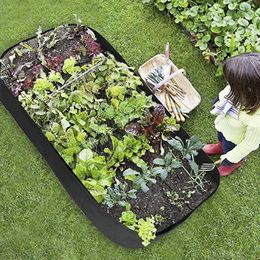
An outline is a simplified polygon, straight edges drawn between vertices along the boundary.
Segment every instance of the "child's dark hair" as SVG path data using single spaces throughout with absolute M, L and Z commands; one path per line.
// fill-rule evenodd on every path
M 231 93 L 230 91 L 229 97 L 232 101 L 234 105 L 238 107 L 241 106 L 241 109 L 245 111 L 249 114 L 254 113 L 260 106 L 260 53 L 246 53 L 239 55 L 235 56 L 226 60 L 224 64 L 223 71 L 225 79 L 227 80 L 231 88 Z

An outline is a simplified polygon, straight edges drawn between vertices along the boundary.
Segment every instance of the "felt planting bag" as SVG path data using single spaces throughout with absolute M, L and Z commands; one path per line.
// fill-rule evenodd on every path
M 176 123 L 141 79 L 132 70 L 116 50 L 95 30 L 79 25 L 66 25 L 43 32 L 38 29 L 37 36 L 23 41 L 5 51 L 1 58 L 1 66 L 0 97 L 3 104 L 49 164 L 56 176 L 75 202 L 96 227 L 112 241 L 128 248 L 137 248 L 145 246 L 162 237 L 181 223 L 200 205 L 208 199 L 217 190 L 220 179 L 217 169 L 206 172 L 200 171 L 200 164 L 212 162 L 201 150 L 202 144 L 195 136 L 190 137 L 181 127 L 178 132 Z

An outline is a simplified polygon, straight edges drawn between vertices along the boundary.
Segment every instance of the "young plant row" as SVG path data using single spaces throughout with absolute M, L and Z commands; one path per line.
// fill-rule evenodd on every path
M 193 1 L 189 0 L 180 0 L 176 1 L 168 0 L 143 0 L 144 3 L 149 3 L 155 5 L 159 10 L 173 15 L 176 23 L 182 23 L 187 30 L 189 30 L 192 36 L 192 40 L 196 42 L 196 46 L 200 49 L 207 60 L 212 60 L 219 68 L 217 73 L 221 74 L 221 64 L 227 57 L 247 52 L 255 51 L 260 53 L 260 8 L 256 7 L 255 1 L 250 0 L 246 1 L 238 0 L 231 0 L 205 1 L 197 0 Z

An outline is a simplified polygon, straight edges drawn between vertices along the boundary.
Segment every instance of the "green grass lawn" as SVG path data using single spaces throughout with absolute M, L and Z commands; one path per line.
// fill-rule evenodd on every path
M 192 216 L 174 231 L 159 241 L 144 249 L 134 250 L 125 249 L 111 242 L 98 231 L 72 201 L 52 172 L 50 168 L 4 107 L 0 103 L 0 259 L 101 259 L 168 259 L 260 259 L 259 234 L 260 225 L 259 214 L 260 202 L 259 187 L 259 150 L 250 156 L 248 162 L 234 174 L 222 180 L 219 190 L 211 199 L 194 212 Z M 215 140 L 215 131 L 213 125 L 214 118 L 209 114 L 210 102 L 225 85 L 224 80 L 215 78 L 215 68 L 204 60 L 199 51 L 192 46 L 188 38 L 174 23 L 172 19 L 162 15 L 152 8 L 144 6 L 137 0 L 41 0 L 1 0 L 0 15 L 0 52 L 23 39 L 33 36 L 39 25 L 46 29 L 62 24 L 74 22 L 73 14 L 78 14 L 85 24 L 95 28 L 113 45 L 132 66 L 138 67 L 152 56 L 163 51 L 166 41 L 170 41 L 172 48 L 171 57 L 178 67 L 185 68 L 191 81 L 201 94 L 203 103 L 192 113 L 192 117 L 183 127 L 191 134 L 196 134 L 205 142 Z

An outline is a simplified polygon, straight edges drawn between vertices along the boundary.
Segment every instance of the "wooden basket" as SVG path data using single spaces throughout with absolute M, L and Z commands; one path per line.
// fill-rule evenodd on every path
M 170 59 L 166 60 L 164 54 L 158 54 L 149 60 L 140 67 L 138 71 L 142 79 L 147 83 L 146 79 L 148 74 L 153 71 L 157 68 L 167 64 L 172 66 L 171 73 L 174 73 L 174 77 L 170 80 L 185 92 L 185 96 L 181 99 L 176 96 L 175 101 L 180 108 L 181 112 L 187 114 L 200 104 L 201 98 L 199 94 L 188 79 L 186 78 L 184 69 L 178 69 L 174 63 Z M 158 91 L 157 90 L 154 94 L 160 101 L 168 111 L 172 114 L 169 110 L 166 105 L 165 95 Z M 150 84 L 146 84 L 151 90 L 152 90 Z

